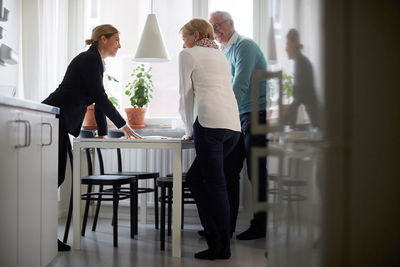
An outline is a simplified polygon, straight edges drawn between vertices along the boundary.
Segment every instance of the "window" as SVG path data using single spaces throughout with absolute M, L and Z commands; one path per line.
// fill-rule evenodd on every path
M 254 26 L 260 26 L 271 14 L 274 19 L 276 48 L 280 68 L 290 75 L 293 71 L 293 62 L 288 59 L 285 49 L 286 35 L 287 31 L 293 27 L 300 31 L 304 48 L 304 53 L 310 57 L 317 73 L 320 68 L 319 56 L 320 52 L 318 43 L 313 42 L 314 34 L 319 33 L 317 19 L 310 15 L 318 9 L 318 0 L 309 0 L 301 4 L 294 0 L 283 1 L 277 0 L 242 1 L 238 0 L 195 0 L 191 1 L 173 0 L 153 0 L 153 11 L 157 16 L 160 27 L 170 55 L 170 62 L 164 63 L 151 63 L 154 86 L 153 98 L 148 107 L 147 119 L 159 118 L 160 123 L 169 123 L 165 118 L 180 118 L 178 111 L 179 99 L 178 56 L 182 48 L 182 40 L 178 33 L 181 27 L 192 18 L 192 14 L 197 14 L 208 20 L 209 13 L 218 10 L 228 11 L 233 17 L 236 29 L 239 34 L 255 39 L 259 44 L 263 51 L 267 51 L 265 39 L 268 29 L 261 27 L 261 31 L 255 31 Z M 122 47 L 115 58 L 107 58 L 106 63 L 106 73 L 116 78 L 119 82 L 110 81 L 105 78 L 104 83 L 108 94 L 119 99 L 121 113 L 124 114 L 123 108 L 130 105 L 129 100 L 124 94 L 124 87 L 131 79 L 130 74 L 135 67 L 141 63 L 132 61 L 147 16 L 150 12 L 151 1 L 99 0 L 86 0 L 85 17 L 85 38 L 88 38 L 94 25 L 109 23 L 117 27 L 120 33 Z M 253 14 L 253 9 L 265 8 L 267 6 L 271 7 L 265 12 L 258 12 L 259 18 Z M 319 74 L 316 73 L 316 87 L 320 85 Z M 192 9 L 197 6 L 199 10 Z
M 238 33 L 247 37 L 253 38 L 253 1 L 231 0 L 209 0 L 209 13 L 219 10 L 222 11 L 226 11 L 230 13 L 235 23 L 235 28 Z
M 146 2 L 118 0 L 113 1 L 103 0 L 86 0 L 87 2 L 85 13 L 85 38 L 90 37 L 91 31 L 95 25 L 108 23 L 113 25 L 120 31 L 121 47 L 116 57 L 106 59 L 106 69 L 104 77 L 104 83 L 107 93 L 115 97 L 119 100 L 121 114 L 124 114 L 123 108 L 130 106 L 128 97 L 124 95 L 124 90 L 125 86 L 131 79 L 130 75 L 132 71 L 140 62 L 134 62 L 133 59 L 147 16 L 151 11 L 151 1 Z M 166 63 L 147 63 L 153 68 L 152 72 L 154 87 L 153 98 L 148 107 L 147 118 L 179 118 L 178 108 L 179 98 L 178 55 L 182 48 L 182 40 L 178 33 L 181 27 L 192 18 L 192 5 L 191 1 L 170 0 L 166 1 L 162 0 L 153 0 L 153 11 L 157 17 L 160 28 L 170 56 L 170 61 Z M 107 74 L 115 77 L 119 82 L 111 81 L 107 79 Z
M 171 0 L 154 0 L 154 12 L 157 16 L 160 26 L 170 57 L 170 62 L 164 63 L 152 64 L 153 70 L 153 79 L 155 87 L 153 99 L 149 107 L 147 117 L 179 117 L 178 109 L 179 101 L 179 84 L 178 61 L 178 56 L 183 44 L 179 31 L 183 25 L 189 21 L 192 17 L 192 5 L 191 1 Z

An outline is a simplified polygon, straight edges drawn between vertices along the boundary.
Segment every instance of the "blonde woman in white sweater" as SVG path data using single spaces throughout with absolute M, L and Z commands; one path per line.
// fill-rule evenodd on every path
M 194 139 L 196 153 L 196 157 L 186 176 L 186 182 L 195 198 L 200 217 L 204 226 L 208 249 L 195 254 L 196 259 L 228 259 L 230 255 L 230 208 L 226 183 L 226 178 L 224 174 L 224 161 L 231 152 L 239 139 L 241 129 L 237 103 L 232 89 L 230 67 L 224 55 L 219 51 L 214 39 L 213 27 L 205 19 L 193 19 L 186 24 L 180 30 L 184 44 L 179 56 L 180 90 L 180 113 L 185 126 L 185 134 L 184 139 Z

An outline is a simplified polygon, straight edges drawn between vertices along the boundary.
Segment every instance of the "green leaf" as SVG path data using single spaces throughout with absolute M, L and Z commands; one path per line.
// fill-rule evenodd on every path
M 126 95 L 130 96 L 130 102 L 132 107 L 142 107 L 148 104 L 152 97 L 151 92 L 153 92 L 153 81 L 151 80 L 152 76 L 150 72 L 152 68 L 150 67 L 146 68 L 145 64 L 140 64 L 134 68 L 130 76 L 134 77 L 132 81 L 128 82 L 128 84 L 124 87 L 128 89 L 125 92 Z
M 110 96 L 109 99 L 112 104 L 118 108 L 119 108 L 119 103 L 117 98 L 113 96 Z

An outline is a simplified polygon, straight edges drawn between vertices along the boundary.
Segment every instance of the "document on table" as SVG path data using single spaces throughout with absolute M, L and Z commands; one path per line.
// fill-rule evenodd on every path
M 142 136 L 143 139 L 176 139 L 174 138 L 162 136 Z

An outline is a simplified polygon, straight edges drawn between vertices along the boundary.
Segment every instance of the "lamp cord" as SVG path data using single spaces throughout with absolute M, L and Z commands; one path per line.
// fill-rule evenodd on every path
M 151 0 L 151 14 L 153 14 L 153 0 Z

